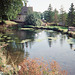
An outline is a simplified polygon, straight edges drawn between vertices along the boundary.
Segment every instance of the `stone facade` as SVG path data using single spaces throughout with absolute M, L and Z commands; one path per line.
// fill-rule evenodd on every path
M 33 12 L 33 7 L 27 7 L 25 6 L 21 8 L 21 11 L 18 15 L 16 21 L 20 22 L 24 22 L 27 15 L 28 14 Z

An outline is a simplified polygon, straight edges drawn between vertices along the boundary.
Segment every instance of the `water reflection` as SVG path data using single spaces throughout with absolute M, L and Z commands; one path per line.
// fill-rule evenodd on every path
M 9 44 L 6 48 L 7 52 L 6 56 L 8 61 L 6 62 L 9 64 L 11 64 L 13 62 L 15 64 L 19 64 L 24 58 L 28 58 L 29 54 L 28 50 L 26 49 L 31 48 L 31 46 L 34 40 L 35 36 L 35 31 L 16 31 L 15 33 L 15 30 L 13 35 L 8 35 L 10 36 L 10 38 L 11 36 L 14 41 L 9 43 Z M 26 39 L 31 39 L 31 41 L 30 42 L 20 43 L 23 39 L 24 41 Z M 16 38 L 16 39 L 15 40 L 15 38 Z
M 10 64 L 11 65 L 15 64 L 16 65 L 20 64 L 20 62 L 22 62 L 24 58 L 23 59 L 24 55 L 24 52 L 22 51 L 14 51 L 16 52 L 11 51 L 7 51 L 6 56 L 8 66 Z
M 16 35 L 19 39 L 19 40 L 32 39 L 32 41 L 33 41 L 35 37 L 35 33 L 37 32 L 33 31 L 17 31 L 13 33 L 15 34 L 13 35 Z
M 59 34 L 60 33 L 56 32 L 49 30 L 51 31 L 46 31 L 46 32 L 47 37 L 51 37 L 54 38 L 52 37 L 56 38 Z M 48 38 L 49 47 L 53 46 L 52 45 L 52 43 L 53 41 L 56 42 L 56 40 L 51 40 L 53 39 Z
M 74 48 L 73 47 L 73 44 L 70 44 L 70 49 Z
M 49 30 L 50 31 L 42 31 L 39 30 L 35 31 L 13 31 L 14 34 L 9 35 L 9 33 L 7 36 L 5 39 L 6 40 L 1 41 L 3 42 L 3 41 L 6 42 L 10 40 L 7 40 L 7 37 L 11 37 L 11 39 L 9 39 L 14 41 L 12 42 L 10 42 L 8 46 L 6 48 L 7 52 L 6 50 L 7 53 L 5 54 L 7 59 L 7 64 L 11 64 L 11 66 L 14 62 L 14 64 L 18 64 L 25 58 L 32 57 L 30 58 L 39 57 L 43 57 L 47 59 L 45 60 L 49 60 L 50 58 L 55 60 L 62 64 L 67 63 L 65 64 L 69 66 L 73 64 L 74 64 L 75 60 L 74 61 L 75 55 L 75 54 L 73 50 L 71 49 L 75 48 L 75 43 L 73 42 L 75 42 L 73 38 L 68 38 L 68 36 L 64 34 L 61 34 L 61 33 Z M 26 41 L 22 43 L 20 42 L 23 40 L 27 40 L 25 39 L 30 39 L 30 41 Z M 71 40 L 71 43 L 67 41 L 67 40 Z M 67 58 L 67 62 L 66 60 Z

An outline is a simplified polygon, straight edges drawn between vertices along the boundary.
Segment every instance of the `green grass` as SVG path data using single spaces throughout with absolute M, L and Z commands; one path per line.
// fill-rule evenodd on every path
M 5 24 L 10 25 L 14 24 L 14 25 L 18 23 L 15 22 L 6 20 L 5 22 L 4 20 Z
M 20 28 L 20 30 L 35 30 L 32 28 Z
M 25 26 L 23 27 L 30 28 L 35 27 L 32 25 L 23 25 Z
M 66 32 L 68 31 L 68 27 L 56 26 L 47 26 L 47 28 L 57 28 L 57 29 L 62 31 L 62 29 L 65 33 Z

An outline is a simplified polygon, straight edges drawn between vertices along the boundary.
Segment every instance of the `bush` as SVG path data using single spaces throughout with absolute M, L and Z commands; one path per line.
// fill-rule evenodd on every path
M 42 21 L 39 19 L 37 19 L 36 24 L 38 26 L 42 25 Z
M 33 14 L 29 14 L 26 18 L 25 21 L 26 26 L 27 25 L 31 25 L 35 26 L 36 24 L 36 20 Z

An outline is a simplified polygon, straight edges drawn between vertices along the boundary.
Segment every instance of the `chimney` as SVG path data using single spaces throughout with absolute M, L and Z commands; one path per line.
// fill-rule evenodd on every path
M 25 3 L 25 7 L 27 7 L 27 3 Z

